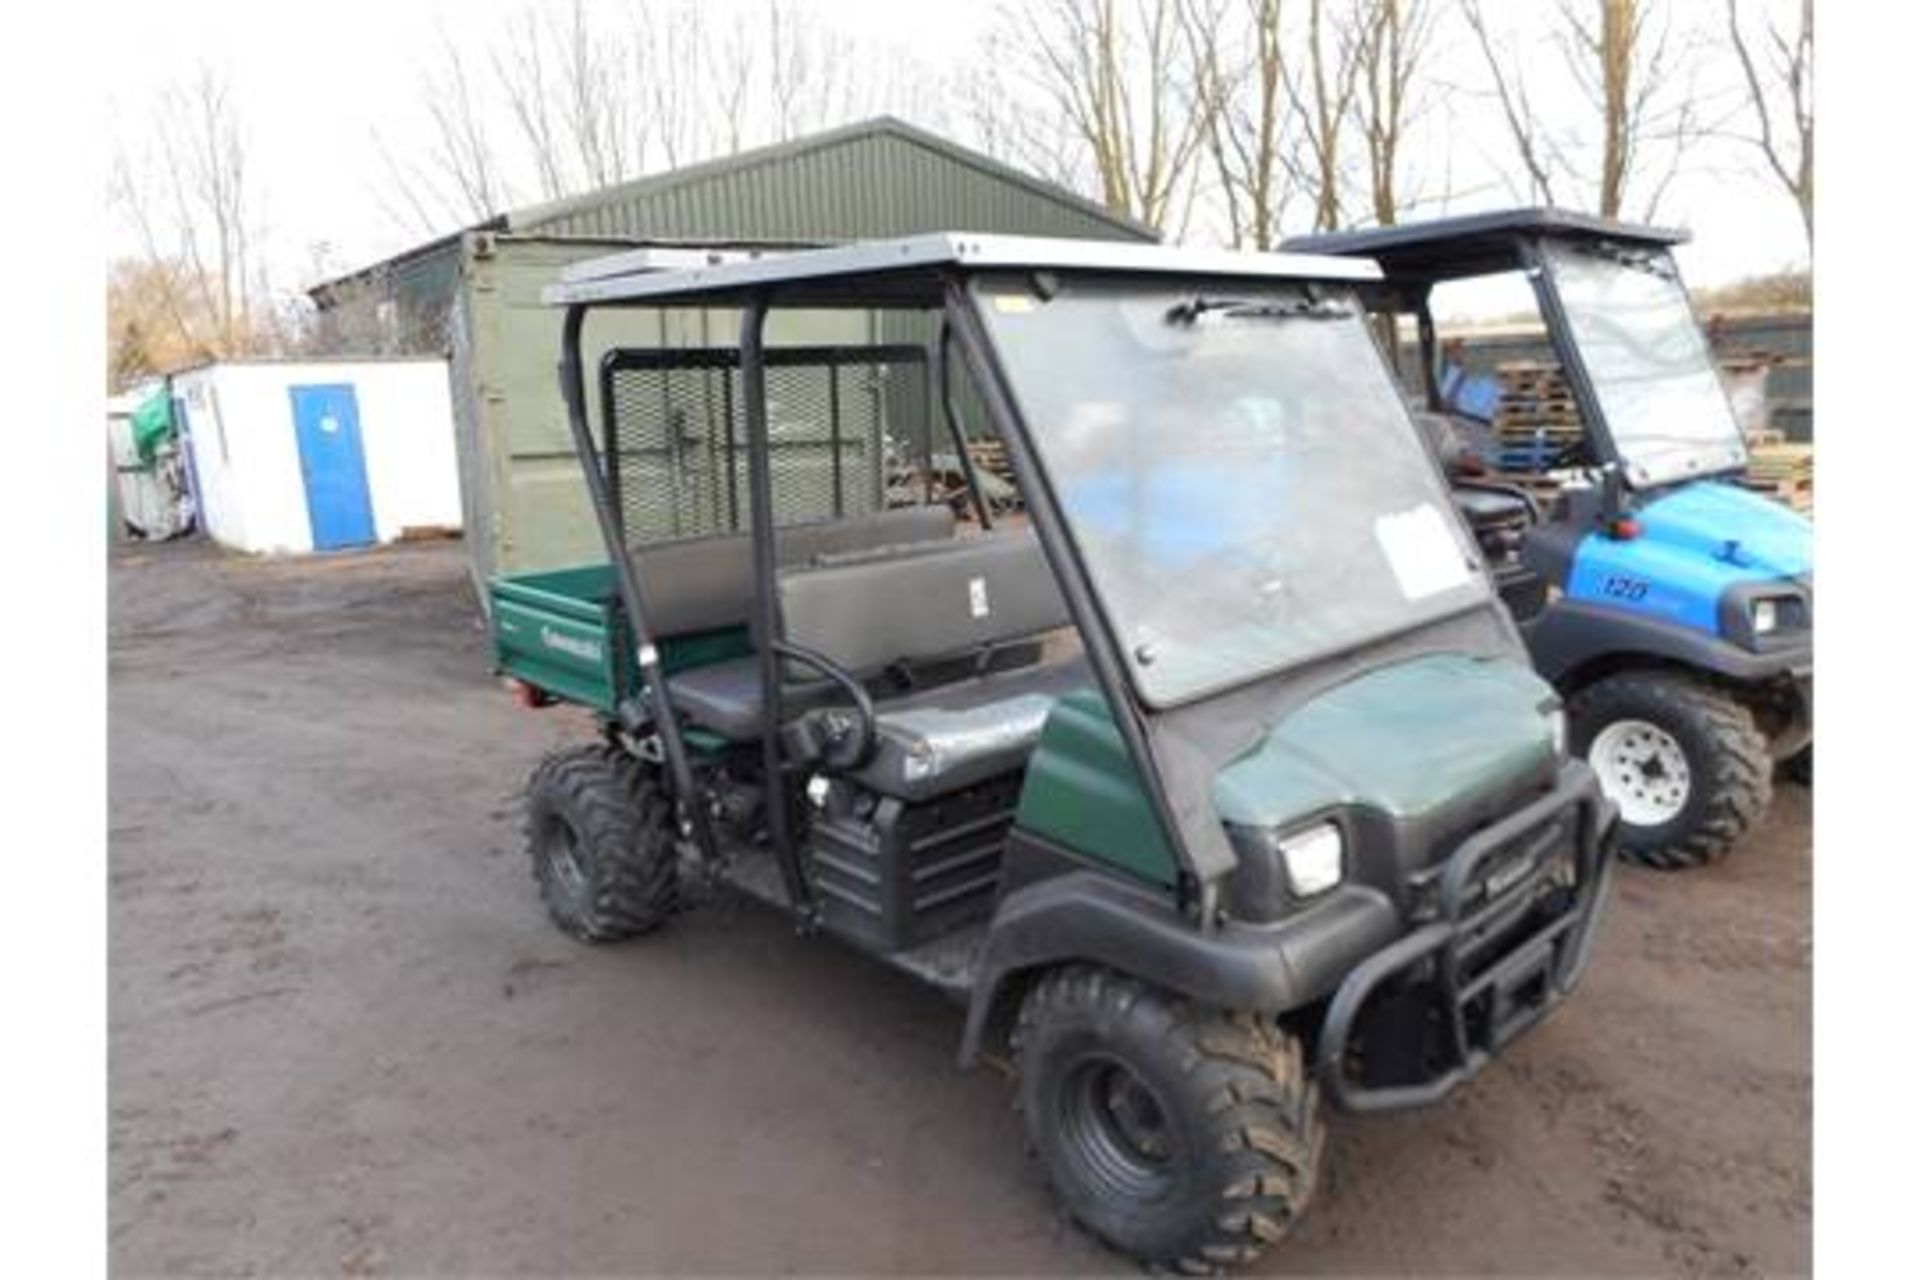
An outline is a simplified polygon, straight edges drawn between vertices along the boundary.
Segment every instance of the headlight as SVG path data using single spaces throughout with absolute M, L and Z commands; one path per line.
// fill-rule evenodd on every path
M 1770 599 L 1762 599 L 1754 603 L 1752 613 L 1753 629 L 1756 635 L 1765 635 L 1777 630 L 1779 623 L 1779 610 L 1777 601 Z
M 1300 833 L 1276 840 L 1293 894 L 1301 898 L 1310 897 L 1329 890 L 1339 883 L 1343 874 L 1343 840 L 1337 825 L 1325 823 Z
M 1556 756 L 1563 757 L 1567 754 L 1568 740 L 1568 724 L 1566 712 L 1562 709 L 1557 708 L 1547 713 L 1550 736 Z

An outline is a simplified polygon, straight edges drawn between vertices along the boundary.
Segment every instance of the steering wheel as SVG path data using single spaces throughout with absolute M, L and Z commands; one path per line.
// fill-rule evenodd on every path
M 1583 454 L 1588 450 L 1590 441 L 1583 435 L 1564 444 L 1549 456 L 1541 470 L 1551 470 L 1578 465 Z
M 771 646 L 776 654 L 814 670 L 839 688 L 853 705 L 849 731 L 839 732 L 840 725 L 848 723 L 835 714 L 833 732 L 824 735 L 827 744 L 818 759 L 822 767 L 833 772 L 845 772 L 860 768 L 870 760 L 877 747 L 877 720 L 871 697 L 857 678 L 827 655 L 785 640 L 775 640 Z

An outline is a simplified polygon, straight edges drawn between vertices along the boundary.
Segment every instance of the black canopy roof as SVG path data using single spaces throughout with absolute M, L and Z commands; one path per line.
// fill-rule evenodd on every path
M 1662 247 L 1688 241 L 1689 231 L 1628 223 L 1555 208 L 1527 208 L 1459 216 L 1391 226 L 1290 238 L 1281 246 L 1286 252 L 1369 257 L 1377 260 L 1390 279 L 1434 281 L 1472 277 L 1519 269 L 1522 265 L 1518 245 L 1525 238 L 1549 237 L 1609 240 Z

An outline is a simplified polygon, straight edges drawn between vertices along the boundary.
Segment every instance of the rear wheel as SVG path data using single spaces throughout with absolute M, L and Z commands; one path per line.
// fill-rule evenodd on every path
M 666 921 L 677 907 L 677 861 L 671 805 L 650 770 L 626 754 L 606 745 L 572 748 L 548 756 L 535 771 L 528 785 L 526 835 L 535 878 L 552 919 L 565 931 L 588 942 L 611 942 L 648 932 Z
M 1105 1242 L 1147 1263 L 1198 1273 L 1252 1260 L 1264 1246 L 1282 1238 L 1313 1193 L 1324 1136 L 1317 1091 L 1309 1080 L 1300 1043 L 1270 1020 L 1200 1007 L 1109 970 L 1079 965 L 1046 975 L 1027 995 L 1013 1036 L 1028 1134 L 1069 1213 Z
M 1723 858 L 1765 813 L 1770 803 L 1772 763 L 1768 745 L 1750 710 L 1728 693 L 1686 676 L 1667 672 L 1627 672 L 1602 679 L 1573 697 L 1569 708 L 1572 748 L 1593 767 L 1604 793 L 1618 806 L 1620 851 L 1628 860 L 1659 869 L 1683 869 Z

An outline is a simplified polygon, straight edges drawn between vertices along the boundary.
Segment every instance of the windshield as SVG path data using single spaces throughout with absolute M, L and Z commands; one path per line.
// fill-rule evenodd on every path
M 1060 506 L 1123 649 L 1141 698 L 1156 707 L 1182 702 L 1457 611 L 1486 599 L 1487 589 L 1438 477 L 1351 297 L 1313 302 L 1298 286 L 1236 283 L 1207 288 L 1066 279 L 1044 300 L 1023 281 L 979 280 L 974 292 Z
M 1745 465 L 1745 446 L 1707 344 L 1669 254 L 1550 242 L 1541 246 L 1577 346 L 1628 481 L 1638 486 L 1650 486 Z

